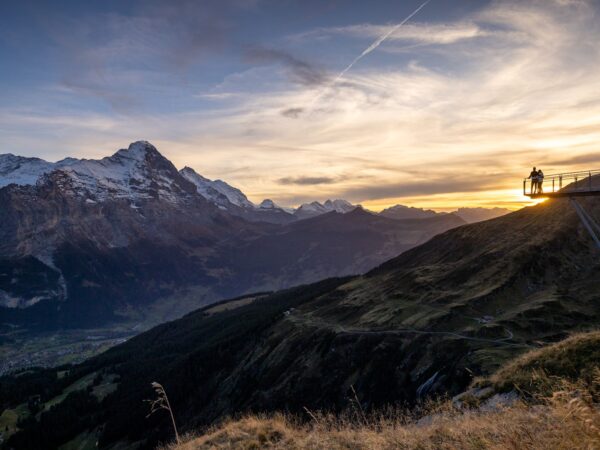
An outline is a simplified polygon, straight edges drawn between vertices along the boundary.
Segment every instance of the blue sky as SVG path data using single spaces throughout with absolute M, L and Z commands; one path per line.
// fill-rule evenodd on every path
M 578 0 L 502 1 L 430 1 L 419 13 L 353 67 L 340 81 L 333 80 L 355 57 L 421 5 L 422 1 L 328 1 L 254 0 L 176 1 L 5 1 L 0 4 L 0 151 L 55 160 L 68 156 L 95 158 L 105 156 L 141 138 L 152 142 L 179 167 L 189 165 L 207 177 L 223 179 L 243 189 L 256 202 L 267 196 L 284 204 L 341 196 L 377 209 L 397 203 L 445 209 L 465 204 L 519 207 L 525 200 L 518 195 L 518 178 L 533 164 L 544 165 L 546 172 L 600 164 L 595 144 L 600 136 L 600 86 L 596 74 L 600 70 L 598 4 Z

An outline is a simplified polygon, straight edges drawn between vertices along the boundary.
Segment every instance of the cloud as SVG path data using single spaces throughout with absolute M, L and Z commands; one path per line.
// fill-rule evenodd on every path
M 279 183 L 285 185 L 313 185 L 332 184 L 336 182 L 336 178 L 323 176 L 313 176 L 315 177 L 307 176 L 300 176 L 298 177 L 285 177 L 278 180 Z
M 594 153 L 588 153 L 565 158 L 553 159 L 548 160 L 546 163 L 547 164 L 555 166 L 565 166 L 569 167 L 574 166 L 588 165 L 592 165 L 595 167 L 588 167 L 591 169 L 600 166 L 600 155 L 599 151 Z
M 251 47 L 246 49 L 245 56 L 246 61 L 253 64 L 269 64 L 278 63 L 283 65 L 287 70 L 291 80 L 298 84 L 311 86 L 323 84 L 327 79 L 325 72 L 321 69 L 309 63 L 294 56 L 289 52 L 279 49 L 260 47 Z
M 246 0 L 234 0 L 197 2 L 192 0 L 176 0 L 165 2 L 155 0 L 147 2 L 133 2 L 127 14 L 114 11 L 72 15 L 62 13 L 58 10 L 36 10 L 36 19 L 46 34 L 49 42 L 55 47 L 58 60 L 62 69 L 61 81 L 62 85 L 80 94 L 85 94 L 102 99 L 119 112 L 128 112 L 147 101 L 155 92 L 185 85 L 187 72 L 195 65 L 205 62 L 213 55 L 223 51 L 227 47 L 237 14 L 255 6 L 258 1 Z
M 294 107 L 292 108 L 288 108 L 281 111 L 281 115 L 285 116 L 283 117 L 297 118 L 306 110 L 303 108 L 298 107 Z
M 399 41 L 426 44 L 448 45 L 461 41 L 484 37 L 491 35 L 492 31 L 488 30 L 473 22 L 459 22 L 457 23 L 443 24 L 407 23 L 397 30 L 386 39 L 390 41 Z M 291 36 L 291 40 L 297 42 L 328 39 L 334 36 L 349 37 L 365 39 L 376 39 L 392 30 L 395 25 L 357 24 L 340 27 L 332 27 L 320 28 Z
M 356 201 L 389 199 L 394 199 L 418 196 L 441 194 L 458 194 L 468 192 L 475 192 L 488 189 L 499 189 L 503 186 L 498 180 L 492 181 L 483 177 L 485 176 L 465 178 L 450 175 L 440 179 L 422 179 L 413 181 L 389 183 L 377 183 L 373 185 L 365 185 L 350 188 L 342 192 L 342 196 Z

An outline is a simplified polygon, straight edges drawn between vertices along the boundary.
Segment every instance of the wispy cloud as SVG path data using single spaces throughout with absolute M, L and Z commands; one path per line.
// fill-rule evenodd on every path
M 417 43 L 424 44 L 453 44 L 458 42 L 493 35 L 494 31 L 482 27 L 473 21 L 444 24 L 407 23 L 388 36 L 387 40 L 391 42 Z M 390 32 L 394 29 L 394 25 L 360 24 L 338 27 L 320 28 L 291 36 L 291 40 L 296 42 L 307 41 L 320 41 L 333 38 L 348 37 L 364 39 L 375 39 Z
M 254 64 L 269 64 L 278 63 L 283 65 L 287 70 L 292 81 L 299 84 L 311 86 L 315 85 L 319 85 L 326 81 L 327 77 L 323 69 L 321 69 L 310 63 L 297 57 L 286 51 L 279 49 L 270 48 L 255 46 L 246 49 L 245 56 L 248 62 Z
M 299 176 L 297 177 L 285 177 L 278 180 L 279 183 L 285 185 L 313 185 L 332 184 L 336 182 L 336 179 L 332 177 L 322 176 Z
M 170 2 L 152 1 L 132 4 L 131 13 L 108 12 L 74 16 L 56 8 L 46 11 L 41 8 L 36 13 L 36 18 L 47 35 L 49 43 L 55 46 L 62 70 L 60 82 L 66 88 L 79 95 L 89 95 L 105 101 L 119 112 L 127 112 L 148 101 L 151 92 L 186 85 L 186 71 L 193 65 L 202 63 L 228 45 L 232 27 L 231 16 L 254 6 L 258 2 L 247 0 L 235 0 L 196 2 L 192 0 L 175 0 Z

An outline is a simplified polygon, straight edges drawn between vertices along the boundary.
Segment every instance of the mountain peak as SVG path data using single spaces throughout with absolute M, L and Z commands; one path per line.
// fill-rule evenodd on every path
M 149 142 L 147 141 L 136 141 L 131 143 L 127 149 L 122 149 L 117 152 L 114 156 L 121 158 L 125 158 L 134 160 L 138 161 L 142 161 L 147 160 L 149 155 L 157 156 L 163 158 L 165 157 Z
M 274 209 L 279 207 L 270 199 L 265 199 L 260 203 L 259 208 L 264 209 Z
M 204 182 L 208 182 L 212 181 L 208 179 L 198 173 L 192 168 L 188 166 L 186 166 L 180 170 L 180 173 L 186 178 L 190 181 L 195 182 L 191 179 L 199 180 Z
M 349 212 L 357 208 L 357 205 L 354 205 L 348 201 L 343 199 L 335 199 L 333 200 L 329 199 L 323 204 L 326 209 L 338 212 L 343 213 Z
M 304 203 L 298 208 L 294 214 L 301 219 L 312 217 L 330 212 L 347 213 L 358 207 L 343 199 L 337 199 L 333 200 L 329 199 L 322 204 L 318 201 L 314 201 L 310 203 Z

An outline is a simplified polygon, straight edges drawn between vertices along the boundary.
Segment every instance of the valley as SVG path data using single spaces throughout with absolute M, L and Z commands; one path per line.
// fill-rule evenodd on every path
M 117 327 L 111 328 L 57 331 L 50 333 L 36 333 L 30 334 L 26 331 L 18 332 L 17 330 L 1 334 L 2 343 L 0 347 L 0 376 L 12 373 L 18 373 L 30 368 L 62 366 L 68 364 L 77 364 L 114 346 L 124 342 L 142 330 L 134 328 Z

